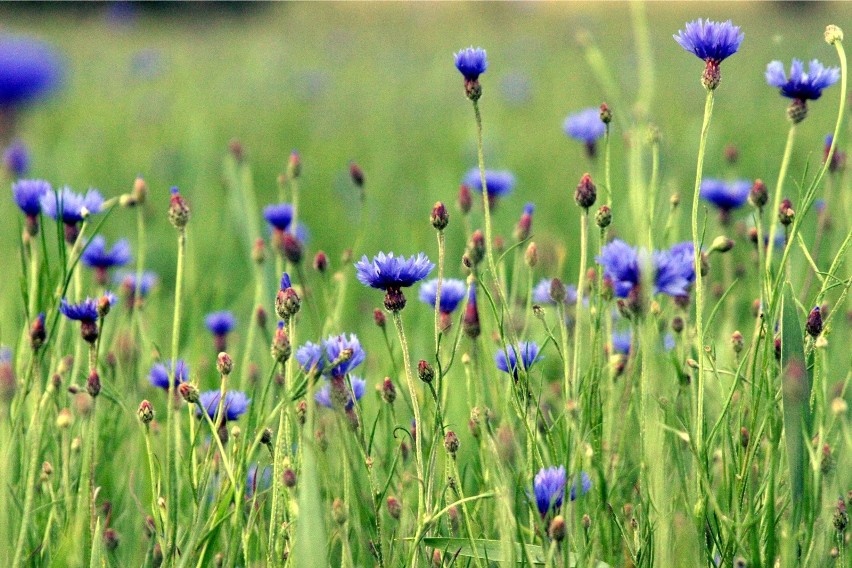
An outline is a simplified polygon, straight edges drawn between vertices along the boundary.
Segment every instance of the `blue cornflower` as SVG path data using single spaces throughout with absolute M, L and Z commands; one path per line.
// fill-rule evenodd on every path
M 282 231 L 287 230 L 291 223 L 293 215 L 293 207 L 288 202 L 266 206 L 263 213 L 265 220 L 276 229 Z
M 87 298 L 79 304 L 69 304 L 65 298 L 61 299 L 60 306 L 60 312 L 71 320 L 86 322 L 95 322 L 98 318 L 98 299 Z
M 443 279 L 441 287 L 440 312 L 447 314 L 452 313 L 464 299 L 467 293 L 467 287 L 464 281 L 456 279 Z M 421 301 L 434 307 L 436 302 L 437 288 L 438 279 L 433 279 L 423 283 L 420 289 L 419 298 Z
M 126 239 L 121 239 L 114 244 L 111 250 L 107 251 L 105 238 L 101 235 L 96 235 L 88 244 L 81 257 L 85 265 L 91 268 L 104 270 L 126 264 L 131 260 L 130 245 Z
M 344 407 L 347 411 L 352 409 L 355 401 L 361 400 L 366 390 L 366 381 L 356 376 L 351 376 L 350 381 L 352 390 L 348 397 L 347 401 Z M 321 388 L 315 394 L 315 401 L 320 405 L 327 408 L 333 408 L 331 385 L 329 382 L 325 382 Z M 351 399 L 354 393 L 354 401 Z
M 133 296 L 136 292 L 137 283 L 136 278 L 136 272 L 127 270 L 116 273 L 113 279 L 114 283 L 118 285 L 129 295 Z M 146 297 L 150 291 L 158 283 L 158 277 L 156 273 L 148 271 L 144 271 L 139 286 L 139 293 L 142 298 Z
M 87 191 L 85 195 L 77 194 L 66 186 L 57 193 L 50 192 L 43 195 L 40 201 L 41 207 L 44 214 L 69 225 L 75 224 L 83 220 L 84 210 L 89 214 L 96 214 L 100 211 L 104 201 L 103 197 L 97 190 L 91 189 Z M 58 212 L 61 204 L 62 211 Z
M 462 49 L 454 55 L 455 67 L 460 71 L 467 81 L 476 81 L 480 75 L 486 71 L 488 66 L 486 51 L 480 48 L 476 48 L 472 47 Z
M 552 279 L 542 278 L 534 288 L 532 294 L 534 302 L 540 304 L 554 304 L 550 292 Z M 566 293 L 564 302 L 570 305 L 576 303 L 577 297 L 577 289 L 575 285 L 571 284 L 565 285 Z
M 630 353 L 632 340 L 632 334 L 629 330 L 624 332 L 613 331 L 611 336 L 613 351 L 616 353 L 624 355 L 628 355 Z
M 13 196 L 15 201 L 18 206 L 27 217 L 36 218 L 41 211 L 41 201 L 42 197 L 53 191 L 48 181 L 24 179 L 13 183 L 12 188 Z
M 586 494 L 590 491 L 592 484 L 590 477 L 586 472 L 582 471 L 580 472 L 579 487 L 581 496 Z M 578 487 L 577 480 L 574 481 L 569 492 L 569 499 L 572 501 L 576 500 Z
M 171 369 L 171 362 L 167 361 L 164 363 L 155 363 L 152 367 L 149 374 L 149 381 L 155 387 L 165 389 L 169 389 L 169 373 Z M 176 361 L 175 384 L 178 385 L 187 381 L 189 376 L 189 367 L 182 358 Z
M 485 170 L 485 177 L 489 198 L 495 198 L 502 197 L 510 194 L 514 187 L 515 183 L 515 177 L 511 172 L 504 170 Z M 474 167 L 467 172 L 462 182 L 462 184 L 481 193 L 483 192 L 481 176 L 479 168 Z
M 640 283 L 639 258 L 637 249 L 628 245 L 620 239 L 616 239 L 603 247 L 600 255 L 596 257 L 596 261 L 604 268 L 604 277 L 611 282 L 615 295 L 620 298 L 627 298 L 630 292 Z
M 575 113 L 568 115 L 564 122 L 563 127 L 565 134 L 574 139 L 585 143 L 589 155 L 593 157 L 595 154 L 595 144 L 597 140 L 605 134 L 606 125 L 601 121 L 600 114 L 600 109 L 595 107 L 590 107 Z
M 323 350 L 320 345 L 312 342 L 307 342 L 296 351 L 295 357 L 306 374 L 314 370 L 318 375 L 323 372 L 325 365 Z
M 380 252 L 370 262 L 365 254 L 355 265 L 358 279 L 363 285 L 387 291 L 383 305 L 391 312 L 397 312 L 405 308 L 406 300 L 401 288 L 409 286 L 425 278 L 435 266 L 422 252 L 408 258 L 401 256 L 395 256 L 392 252 L 387 254 Z
M 712 204 L 724 213 L 727 213 L 734 209 L 739 208 L 747 202 L 752 185 L 752 183 L 743 179 L 736 180 L 732 182 L 726 182 L 722 180 L 710 178 L 707 178 L 701 181 L 700 193 L 700 197 Z
M 676 341 L 674 337 L 671 333 L 667 333 L 663 338 L 663 346 L 665 351 L 668 352 L 674 349 L 676 345 Z
M 0 107 L 11 107 L 34 100 L 59 86 L 63 72 L 60 57 L 53 48 L 44 42 L 23 36 L 3 35 L 0 39 Z
M 793 58 L 789 78 L 786 74 L 782 61 L 773 61 L 768 64 L 765 74 L 768 85 L 779 88 L 782 96 L 802 101 L 819 99 L 824 89 L 836 83 L 840 77 L 839 69 L 835 67 L 825 67 L 817 60 L 810 60 L 807 74 L 803 69 L 803 62 Z
M 684 242 L 675 245 L 667 251 L 654 251 L 653 258 L 655 270 L 655 293 L 661 293 L 675 297 L 688 295 L 688 287 L 695 281 L 694 259 L 695 261 L 693 242 Z
M 28 149 L 24 143 L 19 140 L 15 140 L 7 147 L 3 154 L 3 162 L 6 168 L 15 178 L 19 178 L 28 172 L 30 164 L 30 155 Z
M 546 515 L 550 510 L 557 510 L 562 505 L 567 481 L 565 467 L 561 465 L 547 468 L 542 468 L 535 476 L 533 486 L 537 508 L 542 517 Z
M 346 349 L 350 349 L 353 353 L 347 361 L 329 369 L 325 369 L 325 373 L 331 376 L 341 376 L 349 373 L 365 360 L 366 354 L 361 345 L 356 335 L 351 333 L 347 339 L 346 334 L 342 334 L 335 336 L 329 336 L 323 343 L 323 348 L 327 364 L 331 364 L 340 358 L 342 352 Z
M 685 30 L 679 30 L 678 34 L 673 37 L 678 44 L 704 61 L 711 61 L 717 64 L 737 52 L 742 42 L 744 35 L 738 26 L 733 25 L 731 21 L 717 22 L 700 18 L 691 22 L 686 23 Z
M 229 311 L 210 312 L 205 318 L 205 324 L 209 331 L 216 336 L 225 335 L 231 331 L 232 331 L 235 326 L 236 322 L 234 315 Z
M 518 353 L 520 353 L 520 360 L 521 368 L 528 372 L 534 363 L 540 359 L 539 355 L 540 347 L 534 342 L 519 342 L 518 346 L 510 345 L 506 350 L 500 349 L 495 356 L 495 362 L 498 369 L 502 371 L 511 374 L 516 381 L 519 375 L 518 360 Z M 507 358 L 507 350 L 508 352 L 508 361 Z
M 243 391 L 226 391 L 223 406 L 226 421 L 232 421 L 236 420 L 247 411 L 248 406 L 251 401 Z M 201 417 L 203 408 L 214 423 L 217 421 L 217 411 L 221 395 L 220 390 L 213 390 L 204 392 L 199 395 L 199 400 L 196 406 L 196 416 Z
M 530 215 L 534 214 L 535 207 L 534 203 L 531 202 L 527 202 L 524 206 L 523 210 L 523 214 Z

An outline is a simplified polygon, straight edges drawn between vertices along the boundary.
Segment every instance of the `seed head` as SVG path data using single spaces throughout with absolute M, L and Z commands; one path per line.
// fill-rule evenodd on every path
M 602 229 L 606 228 L 611 224 L 612 218 L 612 213 L 610 207 L 606 205 L 602 205 L 598 210 L 595 217 L 595 221 L 598 227 Z

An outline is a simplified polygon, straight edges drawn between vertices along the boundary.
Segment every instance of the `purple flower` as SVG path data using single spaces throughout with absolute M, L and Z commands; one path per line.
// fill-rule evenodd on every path
M 296 351 L 295 357 L 306 374 L 313 370 L 318 374 L 323 372 L 325 363 L 322 347 L 318 344 L 311 342 L 307 342 Z
M 674 337 L 671 333 L 666 333 L 663 339 L 663 346 L 665 351 L 668 352 L 674 349 L 676 345 L 676 341 Z
M 29 169 L 30 163 L 30 154 L 23 142 L 19 140 L 15 140 L 5 150 L 3 156 L 3 162 L 9 172 L 16 178 L 18 178 L 26 174 Z
M 127 264 L 131 258 L 130 247 L 129 242 L 125 239 L 121 239 L 114 244 L 111 250 L 107 251 L 105 238 L 100 235 L 96 235 L 88 244 L 82 255 L 83 262 L 90 268 L 107 269 Z
M 114 275 L 113 281 L 131 295 L 135 294 L 137 285 L 136 280 L 136 271 L 120 271 Z M 150 291 L 158 282 L 158 277 L 154 272 L 146 271 L 143 272 L 139 287 L 139 293 L 142 298 L 146 297 Z
M 95 322 L 98 318 L 98 299 L 87 298 L 79 304 L 69 304 L 65 298 L 61 299 L 60 306 L 60 312 L 71 320 L 86 322 Z
M 580 494 L 581 496 L 586 494 L 590 491 L 592 484 L 591 480 L 589 476 L 585 471 L 581 471 L 579 480 L 580 484 Z M 572 502 L 577 498 L 577 480 L 573 481 L 569 494 L 569 498 Z
M 4 35 L 0 37 L 0 107 L 10 107 L 26 103 L 41 97 L 60 85 L 62 78 L 62 65 L 59 55 L 49 44 L 29 37 L 8 35 Z
M 534 302 L 540 304 L 554 304 L 550 292 L 552 279 L 542 278 L 534 288 L 532 293 Z M 577 289 L 575 285 L 571 284 L 565 285 L 566 290 L 566 294 L 564 302 L 570 305 L 576 303 L 577 297 Z
M 731 182 L 727 182 L 717 179 L 707 178 L 701 181 L 700 193 L 700 197 L 709 202 L 722 211 L 727 212 L 740 207 L 746 203 L 752 186 L 751 182 L 741 179 Z
M 167 361 L 164 363 L 155 363 L 152 367 L 149 374 L 149 381 L 155 387 L 165 389 L 169 389 L 169 375 L 171 368 L 171 362 Z M 179 359 L 176 364 L 175 381 L 176 386 L 187 381 L 189 376 L 189 367 L 183 359 Z
M 46 181 L 25 179 L 13 183 L 12 188 L 13 196 L 16 203 L 23 213 L 29 217 L 37 217 L 41 211 L 41 201 L 44 196 L 52 192 L 51 185 Z
M 508 346 L 506 350 L 500 349 L 495 355 L 495 362 L 498 369 L 502 371 L 511 374 L 516 381 L 519 375 L 518 356 L 520 352 L 520 363 L 523 370 L 528 372 L 534 363 L 540 359 L 539 354 L 539 346 L 534 342 L 521 342 L 516 346 L 512 345 Z M 507 358 L 507 350 L 508 352 L 508 361 Z
M 205 318 L 205 325 L 212 334 L 216 336 L 223 336 L 229 333 L 235 327 L 236 321 L 231 311 L 210 312 Z
M 737 52 L 744 38 L 739 26 L 733 25 L 731 21 L 719 22 L 700 19 L 685 24 L 685 30 L 679 30 L 678 34 L 673 37 L 680 46 L 703 60 L 718 63 Z
M 515 183 L 515 177 L 511 172 L 504 170 L 485 170 L 485 176 L 489 197 L 497 198 L 510 194 L 514 187 Z M 462 182 L 466 186 L 482 193 L 483 189 L 482 185 L 482 181 L 479 168 L 474 167 L 467 172 Z
M 353 408 L 354 402 L 360 400 L 363 396 L 366 390 L 366 381 L 356 376 L 351 376 L 350 381 L 352 390 L 344 407 L 347 411 Z M 331 384 L 326 381 L 320 389 L 315 394 L 315 401 L 320 405 L 327 408 L 333 408 L 331 389 Z M 354 393 L 354 401 L 351 399 Z
M 605 134 L 605 125 L 600 118 L 600 109 L 596 107 L 590 107 L 569 115 L 564 121 L 563 128 L 565 134 L 574 139 L 585 143 L 588 145 L 594 144 L 597 140 Z
M 632 338 L 632 334 L 629 330 L 624 332 L 613 331 L 611 339 L 612 339 L 612 343 L 613 351 L 619 354 L 626 355 L 630 354 Z
M 370 262 L 365 254 L 361 260 L 355 264 L 358 280 L 366 286 L 384 290 L 397 290 L 403 287 L 408 287 L 425 278 L 434 267 L 433 263 L 422 253 L 406 258 L 402 256 L 396 256 L 392 253 L 379 252 Z
M 463 49 L 454 54 L 455 65 L 459 72 L 469 81 L 476 81 L 480 75 L 487 70 L 488 64 L 485 49 L 471 47 Z
M 564 497 L 566 482 L 566 474 L 565 467 L 561 465 L 547 468 L 542 468 L 535 476 L 533 485 L 537 508 L 541 516 L 545 516 L 550 510 L 557 510 L 562 504 Z
M 265 220 L 276 229 L 283 231 L 287 230 L 291 223 L 293 215 L 293 207 L 288 202 L 266 206 L 263 213 Z
M 654 251 L 653 258 L 655 270 L 655 293 L 662 293 L 675 297 L 688 295 L 688 287 L 695 281 L 694 259 L 694 248 L 692 242 L 685 242 L 674 245 L 669 251 Z
M 248 406 L 251 401 L 244 392 L 238 391 L 226 391 L 223 406 L 226 421 L 232 421 L 236 420 L 247 411 Z M 220 390 L 212 390 L 201 393 L 199 397 L 199 401 L 196 406 L 196 415 L 200 418 L 202 415 L 202 407 L 214 423 L 217 421 L 217 411 L 221 395 Z
M 84 195 L 76 193 L 66 186 L 56 193 L 50 192 L 42 196 L 40 204 L 44 214 L 69 225 L 75 224 L 83 220 L 84 210 L 89 214 L 95 214 L 100 212 L 104 200 L 102 195 L 97 190 L 91 189 Z
M 326 361 L 330 365 L 340 358 L 342 352 L 346 349 L 352 350 L 352 355 L 347 361 L 325 370 L 327 375 L 334 376 L 341 376 L 349 373 L 365 360 L 366 354 L 361 345 L 356 335 L 350 333 L 348 339 L 345 334 L 341 334 L 336 336 L 329 336 L 323 343 Z
M 448 314 L 454 311 L 465 297 L 467 293 L 467 287 L 464 281 L 456 279 L 443 279 L 441 288 L 440 311 Z M 436 302 L 437 288 L 438 279 L 432 279 L 422 284 L 419 294 L 419 300 L 434 307 Z
M 596 257 L 596 261 L 604 268 L 604 277 L 609 280 L 612 284 L 615 295 L 620 298 L 626 298 L 633 289 L 640 281 L 639 258 L 637 249 L 628 245 L 620 239 L 616 239 L 603 247 L 600 255 Z
M 808 100 L 816 100 L 820 98 L 822 90 L 836 83 L 840 77 L 839 69 L 835 67 L 826 68 L 817 60 L 810 60 L 807 74 L 803 69 L 803 62 L 793 58 L 789 78 L 787 77 L 783 64 L 779 61 L 773 61 L 768 64 L 765 75 L 768 85 L 779 88 L 782 96 L 803 101 Z

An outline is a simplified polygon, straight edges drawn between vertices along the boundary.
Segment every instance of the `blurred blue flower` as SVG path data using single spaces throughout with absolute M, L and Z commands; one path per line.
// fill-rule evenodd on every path
M 455 67 L 460 71 L 467 81 L 474 81 L 487 70 L 488 64 L 485 49 L 471 47 L 463 49 L 454 54 Z
M 840 70 L 835 67 L 826 68 L 816 59 L 809 61 L 808 73 L 803 71 L 803 62 L 793 58 L 789 78 L 786 74 L 782 61 L 773 61 L 768 64 L 765 75 L 768 85 L 779 88 L 782 96 L 803 101 L 808 100 L 816 100 L 820 98 L 822 90 L 836 83 L 840 77 Z
M 14 178 L 19 178 L 23 176 L 28 172 L 30 164 L 30 156 L 29 151 L 25 144 L 20 140 L 14 140 L 5 150 L 3 154 L 3 162 L 6 168 Z
M 232 421 L 236 420 L 247 411 L 248 406 L 251 401 L 243 391 L 226 391 L 223 406 L 226 421 Z M 217 421 L 217 411 L 221 395 L 220 390 L 212 390 L 201 393 L 199 397 L 199 401 L 196 406 L 196 416 L 202 417 L 203 408 L 214 423 Z
M 155 387 L 165 389 L 169 389 L 169 375 L 171 368 L 171 361 L 167 361 L 163 363 L 155 363 L 152 367 L 149 374 L 149 381 Z M 175 382 L 176 386 L 187 381 L 189 376 L 189 367 L 183 359 L 178 359 L 175 366 Z
M 306 374 L 313 370 L 320 375 L 324 371 L 325 362 L 322 347 L 318 344 L 311 342 L 307 342 L 296 351 L 295 357 Z
M 517 345 L 509 345 L 506 350 L 500 348 L 495 355 L 495 362 L 498 369 L 511 375 L 517 380 L 521 369 L 529 372 L 534 363 L 540 359 L 539 355 L 540 347 L 534 342 L 522 342 Z M 520 353 L 520 368 L 518 364 L 518 356 Z
M 465 297 L 467 293 L 467 287 L 464 281 L 456 279 L 443 279 L 441 288 L 440 311 L 444 313 L 452 313 L 458 306 Z M 434 307 L 436 302 L 437 289 L 438 279 L 433 279 L 423 283 L 420 289 L 419 298 L 421 301 Z
M 52 191 L 51 185 L 47 182 L 42 180 L 32 180 L 27 179 L 20 180 L 12 184 L 12 191 L 15 202 L 25 215 L 32 217 L 38 216 L 41 211 L 41 198 Z
M 0 107 L 10 107 L 23 104 L 34 100 L 57 88 L 61 84 L 63 73 L 63 66 L 60 56 L 49 44 L 26 36 L 16 36 L 4 34 L 0 38 Z
M 609 280 L 612 284 L 615 295 L 620 298 L 626 298 L 634 287 L 638 285 L 640 281 L 639 258 L 637 249 L 628 245 L 620 239 L 616 239 L 602 247 L 600 255 L 596 257 L 596 262 L 604 268 L 604 277 Z
M 352 350 L 352 355 L 347 361 L 330 368 L 325 369 L 325 374 L 332 376 L 338 376 L 348 374 L 365 360 L 366 354 L 361 346 L 360 342 L 355 334 L 349 334 L 349 338 L 344 334 L 329 336 L 323 343 L 326 361 L 329 366 L 340 358 L 342 352 L 347 349 Z
M 257 474 L 259 468 L 257 464 L 252 464 L 247 471 L 246 490 L 245 497 L 250 500 L 256 492 L 265 490 L 271 486 L 272 469 L 269 465 L 263 468 L 259 481 L 257 478 Z
M 532 294 L 534 302 L 540 304 L 555 304 L 551 297 L 550 291 L 552 279 L 542 278 L 534 288 Z M 570 284 L 565 285 L 566 290 L 565 303 L 570 305 L 576 303 L 577 297 L 577 290 L 576 285 Z
M 591 480 L 589 476 L 586 472 L 582 471 L 580 473 L 580 488 L 580 496 L 587 494 L 590 490 L 592 486 Z M 572 484 L 569 494 L 569 499 L 573 501 L 577 498 L 577 481 L 575 480 Z
M 236 321 L 232 312 L 228 311 L 219 311 L 207 314 L 205 318 L 205 325 L 212 334 L 216 336 L 222 336 L 227 334 L 235 328 Z
M 663 339 L 663 346 L 665 351 L 668 352 L 674 349 L 676 345 L 676 341 L 674 337 L 671 333 L 666 333 Z
M 83 195 L 74 192 L 65 185 L 58 193 L 50 192 L 43 195 L 40 202 L 43 213 L 57 220 L 62 220 L 65 224 L 72 225 L 82 221 L 84 216 L 84 210 L 90 214 L 95 214 L 100 212 L 104 199 L 98 190 L 90 189 Z M 59 210 L 61 205 L 61 213 Z
M 505 196 L 511 193 L 515 184 L 515 177 L 511 172 L 504 170 L 485 170 L 485 176 L 489 197 L 495 198 Z M 474 167 L 467 172 L 462 182 L 464 185 L 481 193 L 483 191 L 480 171 L 478 167 Z
M 606 125 L 601 121 L 600 114 L 600 109 L 595 107 L 590 107 L 575 113 L 568 115 L 563 124 L 563 130 L 569 137 L 587 144 L 593 144 L 601 137 L 605 134 Z
M 693 243 L 688 241 L 674 245 L 671 249 L 662 251 L 655 251 L 653 257 L 655 269 L 655 293 L 662 293 L 675 297 L 688 295 L 688 287 L 695 281 L 695 274 L 694 265 L 695 259 Z
M 71 320 L 87 322 L 93 322 L 97 320 L 98 316 L 98 299 L 87 298 L 78 304 L 69 304 L 65 298 L 62 298 L 60 304 L 60 312 Z
M 673 37 L 680 46 L 703 60 L 718 63 L 737 52 L 743 40 L 744 36 L 739 27 L 732 24 L 730 20 L 723 22 L 699 19 L 686 23 L 685 30 L 679 30 L 678 34 Z
M 533 486 L 537 508 L 541 516 L 545 516 L 550 510 L 558 510 L 561 506 L 563 502 L 566 484 L 566 474 L 565 467 L 563 465 L 540 469 L 534 478 L 534 482 Z
M 623 332 L 613 331 L 611 336 L 613 351 L 616 353 L 624 355 L 628 355 L 630 353 L 632 340 L 632 332 L 629 330 Z
M 120 271 L 113 276 L 113 281 L 129 294 L 135 294 L 136 290 L 136 271 L 124 270 L 126 271 Z M 158 283 L 158 277 L 156 273 L 148 271 L 143 271 L 141 281 L 139 287 L 139 293 L 142 298 L 146 297 L 150 291 Z
M 353 408 L 355 402 L 362 398 L 366 390 L 366 381 L 356 376 L 351 376 L 350 381 L 352 390 L 345 406 L 345 410 L 349 410 Z M 327 380 L 320 389 L 315 394 L 315 401 L 320 405 L 327 408 L 333 408 L 331 392 L 331 385 Z M 352 394 L 354 394 L 354 401 L 352 399 Z
M 263 213 L 265 220 L 276 229 L 283 231 L 287 230 L 292 220 L 293 214 L 293 207 L 288 202 L 266 206 Z
M 403 287 L 407 287 L 425 278 L 434 267 L 433 263 L 422 253 L 406 258 L 402 256 L 396 256 L 392 253 L 379 252 L 370 262 L 365 254 L 360 261 L 355 264 L 358 280 L 366 286 L 384 290 L 397 290 Z
M 101 235 L 95 235 L 88 244 L 81 257 L 85 265 L 91 268 L 107 269 L 127 264 L 131 258 L 130 245 L 127 239 L 121 239 L 114 244 L 111 250 L 107 251 L 105 238 Z
M 721 210 L 726 212 L 740 207 L 746 203 L 748 199 L 752 184 L 748 181 L 743 179 L 739 179 L 732 182 L 726 182 L 722 180 L 710 178 L 706 178 L 701 182 L 700 191 L 700 197 L 709 202 Z

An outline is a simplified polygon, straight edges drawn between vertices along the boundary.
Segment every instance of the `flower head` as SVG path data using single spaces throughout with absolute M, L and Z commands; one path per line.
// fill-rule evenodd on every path
M 13 183 L 12 188 L 13 196 L 16 203 L 23 213 L 29 217 L 37 217 L 41 211 L 41 198 L 52 191 L 51 185 L 47 182 L 42 180 L 33 180 L 25 179 Z
M 149 374 L 149 381 L 155 387 L 165 389 L 169 389 L 169 376 L 171 369 L 171 362 L 167 361 L 164 363 L 155 363 L 152 367 Z M 183 359 L 179 359 L 176 364 L 175 369 L 175 384 L 176 386 L 187 381 L 189 376 L 189 367 Z
M 523 370 L 529 371 L 533 364 L 540 359 L 539 354 L 539 346 L 534 342 L 519 342 L 518 346 L 510 345 L 507 350 L 499 349 L 495 356 L 495 362 L 498 369 L 502 371 L 511 374 L 517 381 L 519 373 L 518 357 L 520 354 L 520 365 Z
M 459 72 L 469 81 L 476 81 L 480 75 L 486 71 L 488 66 L 486 51 L 480 48 L 474 48 L 472 46 L 461 50 L 454 54 L 455 65 Z
M 82 221 L 86 214 L 96 214 L 100 211 L 104 201 L 103 197 L 97 190 L 91 189 L 87 191 L 85 195 L 77 194 L 66 186 L 56 193 L 50 192 L 43 195 L 40 201 L 42 211 L 46 215 L 70 225 Z
M 323 372 L 325 364 L 324 354 L 321 345 L 311 342 L 307 342 L 296 351 L 295 357 L 306 374 L 312 372 L 312 370 L 319 374 Z
M 546 278 L 542 278 L 534 288 L 532 293 L 534 302 L 540 304 L 554 304 L 551 294 L 551 289 L 552 279 Z M 564 302 L 568 304 L 575 304 L 577 299 L 577 289 L 575 285 L 571 284 L 565 285 L 566 293 Z
M 485 170 L 485 179 L 489 196 L 493 198 L 502 197 L 510 194 L 514 187 L 515 183 L 515 177 L 511 172 L 504 170 Z M 483 190 L 482 181 L 479 168 L 475 167 L 469 170 L 462 181 L 462 184 L 481 193 Z
M 247 411 L 248 406 L 251 401 L 243 391 L 227 391 L 225 395 L 223 406 L 226 421 L 232 421 L 236 420 Z M 221 395 L 220 390 L 212 390 L 201 393 L 196 408 L 196 416 L 201 417 L 204 408 L 210 418 L 215 422 L 217 421 L 217 411 Z
M 547 468 L 543 468 L 536 474 L 533 485 L 537 508 L 543 517 L 551 510 L 557 510 L 562 505 L 567 481 L 565 467 L 561 465 Z
M 370 262 L 365 254 L 361 260 L 355 264 L 358 280 L 366 286 L 384 290 L 408 287 L 425 278 L 434 267 L 433 263 L 422 253 L 406 258 L 402 256 L 396 256 L 392 253 L 379 252 Z
M 441 313 L 452 313 L 458 306 L 465 297 L 467 293 L 467 287 L 464 281 L 456 279 L 444 279 L 441 286 L 440 309 Z M 420 289 L 419 298 L 421 301 L 434 307 L 436 303 L 437 288 L 438 280 L 433 279 L 423 283 Z
M 613 350 L 616 353 L 624 355 L 628 355 L 631 349 L 632 333 L 628 330 L 624 332 L 613 331 L 611 339 Z
M 727 182 L 717 179 L 707 178 L 701 181 L 700 193 L 700 197 L 709 202 L 722 211 L 726 212 L 740 207 L 746 203 L 752 186 L 751 182 L 741 179 L 731 182 Z
M 231 311 L 210 312 L 205 318 L 205 325 L 211 333 L 217 336 L 222 336 L 228 334 L 235 327 L 236 321 Z
M 341 376 L 349 373 L 365 360 L 366 354 L 355 334 L 349 334 L 348 339 L 345 333 L 335 336 L 330 336 L 322 342 L 326 360 L 329 366 L 340 359 L 345 349 L 352 352 L 347 361 L 325 370 L 327 375 L 334 376 Z
M 578 482 L 579 480 L 579 485 L 580 495 L 585 495 L 590 491 L 592 484 L 590 477 L 585 471 L 580 471 L 580 480 L 574 479 L 569 494 L 569 498 L 571 501 L 575 500 L 577 496 Z
M 655 293 L 662 293 L 675 297 L 688 295 L 688 287 L 695 281 L 695 272 L 694 268 L 695 256 L 693 242 L 686 241 L 675 245 L 667 251 L 654 251 L 653 260 L 655 271 Z
M 563 128 L 565 134 L 574 139 L 587 144 L 594 144 L 598 139 L 604 135 L 606 127 L 601 120 L 599 107 L 590 107 L 569 115 L 564 121 Z
M 98 318 L 98 299 L 87 298 L 79 304 L 69 304 L 64 297 L 60 303 L 60 312 L 71 320 L 86 322 L 95 322 Z
M 293 215 L 293 207 L 288 202 L 266 206 L 263 213 L 265 220 L 276 229 L 283 231 L 288 229 L 291 223 Z
M 615 295 L 620 298 L 626 298 L 633 289 L 640 281 L 639 258 L 637 249 L 628 245 L 620 239 L 616 239 L 602 247 L 600 255 L 596 257 L 596 261 L 604 268 L 604 277 L 611 281 Z
M 802 61 L 793 58 L 789 77 L 787 76 L 782 61 L 773 61 L 768 64 L 765 74 L 768 85 L 779 88 L 782 96 L 802 101 L 819 99 L 824 89 L 836 83 L 840 77 L 839 69 L 835 67 L 825 67 L 817 60 L 810 60 L 808 68 L 808 72 L 804 72 L 804 65 Z
M 114 244 L 111 250 L 107 251 L 105 238 L 101 235 L 96 235 L 88 244 L 82 255 L 82 260 L 88 267 L 93 268 L 107 269 L 127 264 L 131 258 L 130 247 L 129 242 L 125 239 L 121 239 Z
M 9 107 L 29 102 L 43 96 L 60 85 L 63 73 L 60 57 L 53 48 L 46 43 L 24 36 L 3 35 L 0 39 L 0 107 Z
M 126 270 L 116 273 L 113 279 L 114 283 L 120 286 L 124 291 L 130 295 L 135 294 L 137 286 L 137 274 L 133 271 Z M 143 271 L 139 286 L 139 293 L 142 298 L 146 297 L 150 291 L 158 283 L 158 277 L 156 273 L 148 271 Z
M 3 162 L 8 171 L 15 177 L 18 178 L 24 175 L 28 172 L 30 164 L 30 156 L 29 151 L 25 144 L 19 140 L 15 140 L 7 147 L 3 154 Z
M 699 19 L 686 23 L 685 30 L 679 30 L 678 34 L 673 37 L 678 44 L 704 61 L 712 61 L 718 63 L 737 52 L 743 40 L 744 36 L 739 27 L 732 24 L 730 20 L 723 22 Z
M 354 406 L 354 403 L 362 398 L 366 390 L 366 381 L 356 376 L 351 376 L 350 381 L 352 391 L 349 395 L 346 403 L 344 409 L 348 411 Z M 315 401 L 320 405 L 327 408 L 333 408 L 331 385 L 329 382 L 325 382 L 321 388 L 315 393 Z M 354 402 L 351 396 L 354 394 Z

